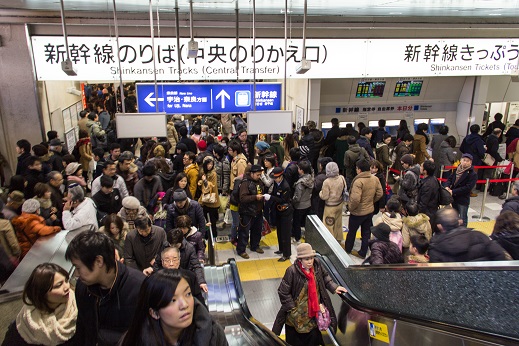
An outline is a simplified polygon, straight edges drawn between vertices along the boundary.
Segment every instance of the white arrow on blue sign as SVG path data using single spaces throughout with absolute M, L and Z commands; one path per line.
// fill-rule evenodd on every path
M 217 101 L 220 97 L 221 99 L 221 108 L 224 109 L 225 109 L 225 98 L 229 99 L 230 101 L 230 96 L 226 91 L 222 89 L 220 92 L 220 93 L 217 94 L 216 99 Z

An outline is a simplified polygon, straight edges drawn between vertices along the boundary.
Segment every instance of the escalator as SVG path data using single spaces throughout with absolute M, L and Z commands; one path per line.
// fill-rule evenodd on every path
M 341 345 L 464 345 L 519 345 L 519 270 L 518 261 L 401 265 L 363 266 L 355 264 L 316 216 L 310 216 L 307 220 L 305 233 L 306 239 L 318 253 L 318 257 L 336 281 L 348 289 L 348 294 L 331 296 L 338 318 L 338 330 L 335 336 L 337 343 Z

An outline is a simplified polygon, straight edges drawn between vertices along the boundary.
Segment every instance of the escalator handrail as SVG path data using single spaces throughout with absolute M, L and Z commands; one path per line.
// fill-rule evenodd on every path
M 357 310 L 371 314 L 374 314 L 391 319 L 395 319 L 412 324 L 418 324 L 433 329 L 441 330 L 444 332 L 457 335 L 462 335 L 466 337 L 497 343 L 513 344 L 517 344 L 519 340 L 515 338 L 479 330 L 475 330 L 468 327 L 460 326 L 437 321 L 427 320 L 418 316 L 412 316 L 404 315 L 389 311 L 379 310 L 374 310 L 362 304 L 349 293 L 341 293 L 339 296 L 341 300 Z M 332 267 L 326 258 L 317 253 L 316 256 L 320 259 L 320 263 L 324 265 L 331 276 L 334 282 L 338 283 L 347 289 L 348 289 L 347 284 L 343 282 L 342 278 L 336 274 L 337 270 L 332 270 Z M 388 266 L 383 266 L 387 269 L 394 269 L 394 267 Z
M 281 339 L 269 329 L 260 322 L 253 317 L 249 309 L 246 301 L 244 292 L 235 259 L 231 258 L 232 259 L 228 259 L 228 264 L 230 265 L 236 289 L 236 292 L 242 313 L 250 323 L 258 332 L 266 337 L 268 337 L 269 341 L 274 341 L 277 345 L 284 346 L 289 346 L 286 342 Z

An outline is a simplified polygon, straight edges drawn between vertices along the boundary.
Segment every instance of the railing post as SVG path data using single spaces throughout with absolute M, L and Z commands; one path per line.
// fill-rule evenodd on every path
M 510 180 L 508 183 L 506 195 L 506 199 L 510 198 L 509 197 L 510 189 L 512 181 Z M 510 174 L 510 179 L 512 179 L 514 174 L 514 163 L 512 162 Z
M 490 218 L 484 216 L 484 213 L 487 195 L 488 191 L 489 183 L 489 178 L 486 179 L 486 180 L 483 198 L 480 214 L 479 216 L 475 215 L 472 216 L 473 220 L 475 218 L 479 219 L 477 221 L 481 222 L 482 221 L 490 221 Z
M 207 215 L 207 220 L 209 220 L 209 231 L 210 233 L 208 239 L 208 256 L 209 264 L 212 266 L 216 265 L 215 255 L 214 246 L 215 240 L 213 234 L 212 225 L 210 222 L 210 217 L 208 213 Z

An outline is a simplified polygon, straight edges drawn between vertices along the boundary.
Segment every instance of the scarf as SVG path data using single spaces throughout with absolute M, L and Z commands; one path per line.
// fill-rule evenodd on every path
M 83 145 L 91 143 L 90 142 L 90 138 L 88 137 L 84 137 L 86 138 L 82 138 L 78 140 L 77 144 L 78 148 Z
M 298 261 L 298 265 L 308 281 L 308 316 L 311 318 L 315 317 L 316 318 L 318 317 L 318 313 L 320 310 L 317 292 L 317 288 L 316 281 L 314 273 L 314 268 L 312 267 L 308 273 L 303 267 L 301 261 Z
M 47 209 L 52 207 L 52 201 L 50 199 L 40 198 L 34 197 L 34 199 L 38 201 L 40 203 L 40 207 L 44 209 Z
M 16 318 L 16 327 L 21 337 L 29 344 L 42 345 L 48 345 L 52 346 L 61 344 L 71 339 L 74 335 L 76 331 L 77 309 L 74 291 L 69 290 L 69 301 L 65 304 L 61 304 L 53 313 L 49 313 L 36 309 L 34 306 L 24 305 Z
M 463 168 L 461 164 L 457 166 L 456 173 L 456 178 L 454 184 L 454 185 L 458 182 L 461 177 L 462 174 L 466 171 L 472 167 L 473 166 L 466 167 L 468 168 Z

